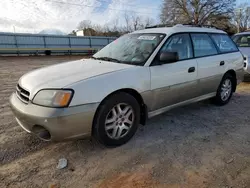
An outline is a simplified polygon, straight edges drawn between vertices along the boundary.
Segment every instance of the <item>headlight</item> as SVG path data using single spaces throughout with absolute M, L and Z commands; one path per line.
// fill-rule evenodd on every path
M 43 106 L 52 107 L 64 107 L 68 106 L 73 96 L 73 90 L 40 90 L 35 96 L 32 102 L 35 104 Z

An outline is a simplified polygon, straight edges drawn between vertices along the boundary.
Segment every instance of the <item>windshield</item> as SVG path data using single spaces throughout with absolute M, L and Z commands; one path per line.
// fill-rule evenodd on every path
M 250 47 L 250 34 L 245 34 L 247 35 L 237 35 L 233 37 L 234 42 L 236 43 L 238 47 Z
M 147 60 L 165 36 L 165 34 L 155 34 L 143 33 L 139 33 L 137 34 L 128 34 L 121 37 L 111 43 L 98 52 L 93 56 L 93 58 L 103 60 L 110 61 L 118 63 L 121 63 L 137 65 L 143 65 L 145 64 Z

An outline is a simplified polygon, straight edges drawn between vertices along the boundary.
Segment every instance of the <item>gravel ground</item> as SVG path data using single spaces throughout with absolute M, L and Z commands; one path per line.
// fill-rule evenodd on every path
M 61 62 L 83 58 L 78 56 L 71 57 L 0 57 L 0 144 L 0 187 L 37 187 L 72 187 L 77 188 L 94 187 L 109 188 L 154 187 L 161 188 L 166 187 L 175 188 L 196 187 L 201 188 L 209 187 L 218 188 L 225 187 L 250 188 L 250 116 L 249 112 L 250 106 L 250 84 L 244 83 L 239 86 L 230 103 L 222 107 L 215 106 L 206 101 L 173 110 L 150 120 L 146 126 L 140 127 L 134 138 L 126 145 L 113 149 L 108 149 L 88 139 L 61 143 L 50 143 L 41 141 L 22 130 L 15 121 L 8 104 L 8 98 L 15 87 L 19 77 L 27 71 L 40 67 Z M 56 169 L 58 160 L 63 157 L 68 158 L 68 167 L 62 170 Z

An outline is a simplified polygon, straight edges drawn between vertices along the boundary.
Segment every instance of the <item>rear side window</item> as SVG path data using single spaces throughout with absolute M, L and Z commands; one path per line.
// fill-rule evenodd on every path
M 191 34 L 191 37 L 193 42 L 195 57 L 200 57 L 205 56 L 214 55 L 218 54 L 218 52 L 211 38 L 206 34 L 200 34 L 196 33 L 198 34 Z
M 228 35 L 222 34 L 211 34 L 212 39 L 213 39 L 216 44 L 218 48 L 221 53 L 234 52 L 238 51 L 238 50 L 234 42 L 230 39 Z

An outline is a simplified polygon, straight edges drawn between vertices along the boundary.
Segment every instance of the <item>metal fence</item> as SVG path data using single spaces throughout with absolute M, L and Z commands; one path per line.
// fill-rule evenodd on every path
M 19 55 L 24 54 L 44 54 L 48 55 L 53 54 L 71 54 L 92 53 L 102 48 L 108 44 L 116 39 L 115 37 L 98 37 L 94 36 L 88 37 L 66 36 L 51 35 L 29 34 L 24 34 L 4 33 L 0 33 L 0 54 L 15 54 Z

